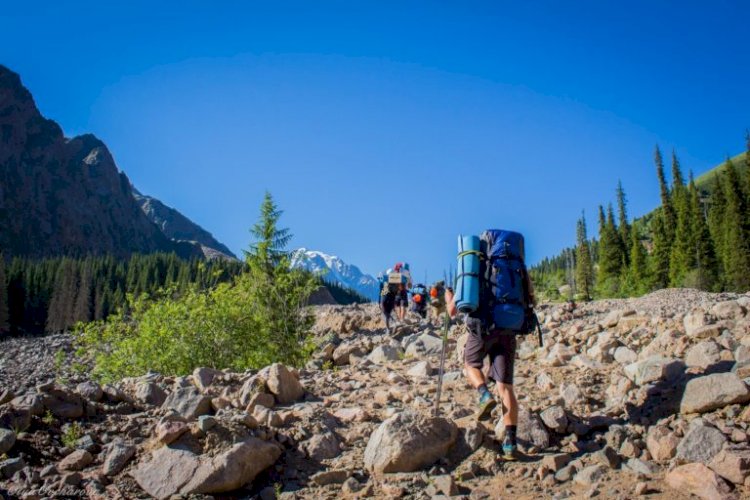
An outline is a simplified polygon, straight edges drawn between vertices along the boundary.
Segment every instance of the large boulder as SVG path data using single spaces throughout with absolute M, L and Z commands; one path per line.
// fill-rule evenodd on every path
M 680 463 L 698 462 L 706 464 L 710 462 L 714 457 L 723 447 L 727 440 L 723 433 L 699 418 L 692 421 L 688 430 L 677 447 L 676 452 L 676 458 Z
M 146 404 L 156 406 L 161 406 L 167 398 L 167 394 L 157 383 L 150 381 L 145 381 L 137 384 L 135 391 L 135 398 L 139 401 Z
M 186 419 L 195 419 L 199 416 L 207 414 L 211 411 L 211 402 L 210 398 L 202 394 L 194 387 L 190 386 L 177 389 L 171 392 L 163 404 L 163 408 L 173 409 L 181 416 Z
M 440 458 L 446 455 L 457 439 L 457 427 L 450 421 L 440 417 L 427 417 L 411 411 L 404 411 L 389 418 L 380 425 L 371 436 L 365 451 L 364 459 L 365 467 L 372 473 L 411 472 L 419 470 L 432 464 Z
M 289 404 L 301 398 L 304 394 L 305 390 L 299 381 L 289 369 L 283 365 L 275 362 L 269 369 L 266 382 L 268 389 L 275 397 L 278 402 L 282 404 Z
M 439 338 L 429 334 L 425 333 L 413 339 L 406 347 L 406 351 L 405 352 L 406 356 L 414 357 L 418 357 L 426 355 L 436 355 L 441 353 L 442 347 L 442 340 Z
M 564 409 L 558 405 L 554 405 L 541 412 L 540 417 L 545 425 L 548 428 L 558 433 L 564 433 L 568 425 L 568 420 Z
M 202 392 L 206 392 L 209 386 L 211 386 L 215 378 L 219 377 L 224 374 L 219 370 L 208 367 L 199 367 L 194 370 L 192 374 L 193 381 L 197 388 Z
M 670 487 L 680 492 L 694 495 L 702 499 L 709 500 L 715 500 L 735 498 L 728 484 L 714 472 L 706 466 L 700 463 L 691 463 L 677 467 L 666 475 L 665 480 Z
M 368 356 L 368 359 L 372 362 L 378 364 L 383 364 L 388 362 L 397 360 L 403 356 L 403 352 L 400 347 L 396 347 L 389 345 L 380 345 L 374 349 Z
M 701 413 L 724 407 L 730 404 L 750 402 L 750 391 L 744 382 L 734 373 L 718 373 L 692 379 L 687 384 L 681 401 L 680 408 L 680 413 Z
M 236 444 L 228 450 L 213 457 L 197 455 L 189 451 L 164 447 L 158 449 L 145 459 L 130 473 L 144 491 L 155 498 L 164 499 L 176 495 L 207 494 L 221 493 L 235 490 L 253 481 L 257 475 L 275 462 L 281 454 L 281 450 L 276 445 L 252 437 Z
M 83 415 L 83 400 L 78 394 L 65 390 L 55 388 L 51 388 L 40 394 L 42 405 L 54 415 L 60 418 L 71 419 L 78 418 Z
M 639 386 L 662 381 L 670 381 L 679 377 L 684 370 L 684 365 L 680 360 L 658 356 L 653 356 L 643 360 L 624 366 L 624 372 L 627 377 Z

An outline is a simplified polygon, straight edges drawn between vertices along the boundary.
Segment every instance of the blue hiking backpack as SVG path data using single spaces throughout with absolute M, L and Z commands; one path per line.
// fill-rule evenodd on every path
M 480 264 L 480 306 L 478 312 L 486 329 L 505 329 L 520 333 L 528 333 L 531 327 L 529 319 L 530 309 L 530 292 L 528 285 L 529 280 L 525 262 L 524 239 L 520 233 L 504 230 L 486 230 L 480 237 L 480 250 L 484 257 Z

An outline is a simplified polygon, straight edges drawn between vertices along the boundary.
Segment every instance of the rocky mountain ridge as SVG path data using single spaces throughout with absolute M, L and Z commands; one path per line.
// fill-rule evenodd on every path
M 78 493 L 93 498 L 167 498 L 175 494 L 201 498 L 227 492 L 238 498 L 581 498 L 746 498 L 750 491 L 750 295 L 711 294 L 690 290 L 663 290 L 638 299 L 598 301 L 586 304 L 545 304 L 538 309 L 546 331 L 543 348 L 531 337 L 520 339 L 515 380 L 520 403 L 519 439 L 524 455 L 517 463 L 497 460 L 503 426 L 475 422 L 475 394 L 461 374 L 462 326 L 451 327 L 440 417 L 433 414 L 441 342 L 438 325 L 411 320 L 386 336 L 376 305 L 317 307 L 317 353 L 303 370 L 276 365 L 243 373 L 201 367 L 187 377 L 167 377 L 154 373 L 101 386 L 70 368 L 57 352 L 70 353 L 70 336 L 5 340 L 0 351 L 0 451 L 0 495 L 12 497 Z M 51 371 L 55 357 L 61 370 Z
M 65 255 L 110 254 L 123 257 L 134 253 L 175 252 L 184 257 L 204 255 L 202 245 L 171 239 L 149 219 L 136 201 L 129 179 L 117 167 L 111 153 L 102 141 L 90 134 L 67 138 L 58 124 L 41 115 L 30 92 L 23 85 L 18 75 L 0 64 L 0 249 L 11 255 L 34 257 Z M 217 249 L 224 254 L 225 247 Z

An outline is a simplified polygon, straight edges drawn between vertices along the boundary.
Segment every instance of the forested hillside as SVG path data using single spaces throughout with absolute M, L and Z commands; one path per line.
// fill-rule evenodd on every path
M 671 184 L 667 181 L 662 153 L 657 145 L 654 157 L 661 202 L 660 206 L 645 216 L 631 221 L 628 216 L 626 195 L 621 183 L 616 188 L 616 207 L 600 205 L 597 216 L 598 238 L 589 238 L 585 213 L 577 222 L 575 247 L 565 249 L 557 256 L 545 259 L 530 270 L 537 287 L 547 297 L 553 299 L 583 299 L 634 296 L 665 287 L 688 287 L 711 291 L 747 291 L 750 287 L 750 153 L 738 155 L 694 180 L 690 172 L 686 181 L 680 161 L 673 152 L 671 158 Z M 750 152 L 750 134 L 745 137 Z
M 137 254 L 126 260 L 110 256 L 77 259 L 67 257 L 38 260 L 15 258 L 8 263 L 0 255 L 0 337 L 7 332 L 12 335 L 64 331 L 80 321 L 85 322 L 104 319 L 121 308 L 128 307 L 127 295 L 153 294 L 165 289 L 178 295 L 188 287 L 206 290 L 220 283 L 229 281 L 243 270 L 247 264 L 239 261 L 223 259 L 208 260 L 197 258 L 186 260 L 172 254 L 158 253 L 147 255 Z M 355 292 L 327 282 L 321 276 L 320 281 L 339 304 L 359 303 L 367 300 Z

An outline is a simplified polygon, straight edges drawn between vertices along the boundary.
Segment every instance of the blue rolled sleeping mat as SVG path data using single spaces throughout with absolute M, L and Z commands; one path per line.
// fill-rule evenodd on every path
M 458 236 L 458 255 L 456 285 L 455 303 L 458 310 L 464 313 L 473 313 L 479 306 L 479 298 L 480 284 L 479 280 L 480 264 L 479 251 L 480 253 L 480 240 L 478 236 Z

